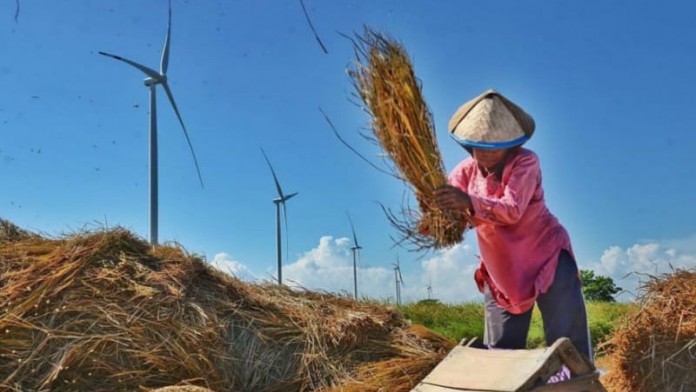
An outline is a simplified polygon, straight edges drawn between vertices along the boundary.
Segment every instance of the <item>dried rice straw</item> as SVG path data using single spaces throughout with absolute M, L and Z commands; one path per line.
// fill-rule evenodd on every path
M 629 314 L 621 323 L 608 344 L 610 370 L 603 381 L 610 391 L 633 391 L 638 392 L 661 391 L 696 391 L 696 268 L 678 269 L 671 273 L 657 277 L 653 276 L 641 287 L 640 308 L 635 314 Z
M 356 55 L 355 68 L 348 71 L 358 94 L 372 118 L 371 127 L 375 140 L 387 154 L 399 172 L 394 175 L 412 187 L 420 208 L 420 212 L 414 211 L 406 204 L 399 217 L 387 208 L 383 208 L 393 226 L 399 231 L 402 237 L 398 242 L 411 242 L 417 250 L 448 247 L 460 242 L 466 228 L 467 217 L 458 212 L 440 210 L 434 203 L 432 196 L 434 190 L 448 182 L 437 144 L 432 116 L 422 96 L 420 82 L 416 79 L 411 63 L 405 50 L 400 44 L 366 27 L 364 35 L 353 41 Z
M 340 388 L 362 374 L 362 367 L 373 368 L 383 362 L 404 365 L 405 359 L 418 359 L 418 368 L 432 368 L 449 347 L 441 338 L 413 329 L 395 310 L 377 304 L 328 294 L 296 290 L 270 283 L 258 285 L 242 282 L 214 269 L 198 257 L 187 253 L 179 246 L 164 245 L 153 248 L 146 242 L 124 229 L 80 233 L 52 240 L 29 234 L 5 221 L 0 243 L 0 391 L 144 391 L 176 385 L 182 391 L 225 391 L 306 392 Z M 410 373 L 410 384 L 404 384 L 400 372 L 385 372 L 379 383 L 414 387 L 422 373 Z

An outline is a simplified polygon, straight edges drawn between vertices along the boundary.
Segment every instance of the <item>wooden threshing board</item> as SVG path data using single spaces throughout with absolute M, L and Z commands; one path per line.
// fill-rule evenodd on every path
M 604 391 L 592 364 L 583 358 L 568 339 L 558 339 L 551 347 L 531 350 L 490 350 L 461 346 L 456 346 L 440 364 L 414 388 L 412 392 L 507 392 L 538 391 Z M 535 385 L 543 384 L 560 369 L 564 363 L 575 377 L 568 381 L 536 387 Z

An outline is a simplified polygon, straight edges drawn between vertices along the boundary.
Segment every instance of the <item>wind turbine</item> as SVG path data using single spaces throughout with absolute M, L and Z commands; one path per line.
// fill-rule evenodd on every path
M 427 287 L 427 298 L 428 300 L 432 299 L 432 286 L 431 279 L 429 276 L 429 285 Z
M 273 201 L 276 207 L 276 231 L 277 253 L 277 261 L 278 283 L 280 286 L 282 283 L 282 263 L 281 240 L 280 211 L 281 204 L 283 211 L 287 234 L 287 214 L 285 202 L 299 193 L 297 192 L 286 195 L 283 193 L 275 172 L 264 150 L 261 148 L 264 157 L 270 169 L 277 189 L 278 195 Z
M 355 244 L 351 247 L 353 258 L 353 266 L 354 288 L 354 298 L 357 302 L 358 298 L 357 274 L 357 260 L 359 257 L 359 250 L 363 248 L 358 243 L 354 228 L 353 223 L 349 215 L 347 214 L 350 224 L 354 240 L 353 244 Z
M 150 68 L 120 56 L 100 51 L 99 54 L 121 61 L 134 67 L 146 74 L 148 78 L 144 79 L 145 86 L 149 87 L 150 108 L 149 129 L 150 187 L 150 241 L 152 245 L 157 245 L 158 241 L 158 177 L 157 132 L 156 89 L 157 85 L 162 85 L 165 92 L 182 128 L 195 164 L 196 169 L 202 189 L 203 187 L 203 181 L 195 153 L 186 128 L 180 114 L 167 80 L 167 71 L 169 59 L 169 54 L 171 30 L 171 1 L 169 1 L 169 7 L 167 33 L 161 57 L 160 68 L 159 72 Z
M 393 263 L 395 276 L 396 298 L 396 302 L 397 306 L 401 305 L 401 285 L 404 284 L 400 268 L 400 265 L 399 260 L 397 255 L 397 258 L 396 263 Z

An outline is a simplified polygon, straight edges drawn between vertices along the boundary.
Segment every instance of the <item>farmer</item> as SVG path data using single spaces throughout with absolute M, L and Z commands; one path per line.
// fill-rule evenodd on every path
M 538 305 L 542 316 L 546 344 L 550 345 L 561 337 L 568 337 L 579 351 L 592 361 L 587 318 L 578 270 L 572 250 L 569 235 L 545 204 L 539 160 L 536 153 L 521 147 L 533 134 L 535 127 L 534 120 L 518 106 L 494 90 L 489 90 L 462 105 L 450 119 L 449 130 L 451 135 L 471 156 L 460 162 L 449 175 L 448 184 L 437 189 L 434 194 L 437 207 L 446 210 L 456 210 L 466 213 L 476 230 L 481 259 L 475 278 L 478 288 L 484 295 L 485 309 L 484 343 L 490 348 L 525 349 L 534 303 Z

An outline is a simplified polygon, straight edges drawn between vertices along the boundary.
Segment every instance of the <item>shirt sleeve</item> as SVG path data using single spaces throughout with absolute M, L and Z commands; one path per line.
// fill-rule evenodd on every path
M 448 177 L 448 182 L 449 184 L 458 188 L 465 192 L 467 191 L 468 185 L 469 180 L 466 173 L 466 161 L 463 161 L 455 167 L 451 172 Z
M 477 221 L 501 225 L 507 225 L 516 223 L 521 218 L 529 204 L 534 194 L 541 177 L 539 162 L 535 155 L 522 156 L 513 163 L 509 179 L 506 184 L 503 184 L 504 188 L 502 196 L 498 198 L 492 198 L 469 194 L 471 199 L 475 217 Z

